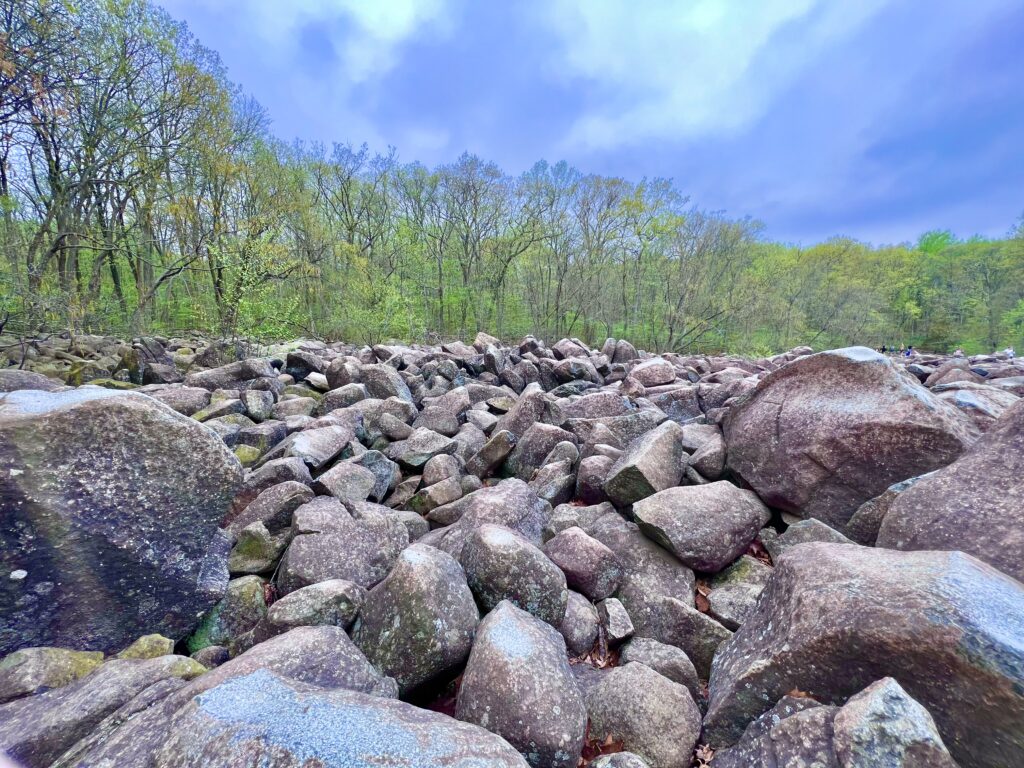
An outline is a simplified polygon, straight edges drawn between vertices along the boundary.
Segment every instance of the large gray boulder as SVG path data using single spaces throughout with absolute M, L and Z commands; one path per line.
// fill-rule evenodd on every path
M 882 522 L 876 546 L 904 550 L 959 550 L 969 553 L 1024 582 L 1024 399 L 1011 407 L 971 449 L 953 464 L 919 480 L 895 496 Z
M 61 382 L 36 372 L 21 370 L 0 369 L 0 394 L 22 390 L 33 390 L 51 392 L 58 390 L 62 386 Z
M 567 661 L 564 641 L 555 629 L 506 601 L 500 604 L 481 622 L 459 691 L 456 713 L 458 719 L 480 725 L 501 736 L 520 751 L 534 768 L 575 768 L 581 756 L 587 720 L 586 708 Z
M 366 590 L 352 582 L 339 579 L 334 579 L 313 584 L 290 593 L 272 604 L 267 615 L 267 621 L 280 633 L 299 626 L 331 625 L 349 629 L 358 614 L 366 595 Z
M 376 365 L 363 365 L 360 370 L 362 382 L 371 398 L 386 399 L 390 397 L 396 397 L 412 404 L 413 399 L 408 387 L 397 370 L 388 365 L 378 364 Z
M 695 570 L 713 573 L 718 572 L 742 554 L 760 530 L 770 520 L 770 511 L 753 492 L 741 489 L 726 480 L 702 485 L 669 488 L 634 504 L 634 517 L 643 532 L 675 555 L 681 562 Z
M 644 387 L 652 387 L 672 383 L 676 377 L 675 369 L 671 363 L 660 357 L 655 357 L 636 364 L 629 372 L 629 377 L 636 380 Z
M 565 614 L 568 595 L 566 578 L 562 571 L 539 549 L 508 528 L 487 524 L 474 530 L 467 540 L 460 557 L 470 588 L 485 613 L 506 600 L 548 624 L 559 626 Z
M 194 681 L 188 694 L 194 695 L 210 688 L 230 678 L 242 676 L 261 669 L 266 669 L 289 678 L 327 688 L 342 688 L 384 697 L 397 697 L 398 689 L 394 680 L 379 673 L 340 626 L 320 625 L 316 626 L 299 626 L 267 639 Z
M 622 743 L 625 749 L 640 756 L 653 768 L 688 768 L 701 730 L 700 713 L 688 690 L 643 664 L 632 662 L 620 667 L 615 667 L 587 692 L 586 700 L 590 723 L 590 737 L 600 742 L 608 738 Z
M 527 765 L 510 745 L 480 728 L 405 703 L 345 690 L 324 690 L 260 671 L 245 677 L 232 679 L 194 698 L 176 714 L 167 729 L 167 737 L 152 758 L 154 768 L 235 768 L 242 754 L 250 765 L 272 765 L 276 768 L 305 768 L 312 765 L 337 766 L 371 766 L 383 768 L 428 768 L 434 766 L 492 766 L 496 768 L 520 768 Z
M 401 554 L 391 573 L 369 592 L 353 631 L 353 640 L 376 668 L 397 681 L 403 694 L 456 669 L 469 655 L 480 614 L 461 568 L 451 556 L 432 547 L 417 543 L 409 546 Z
M 683 472 L 682 428 L 673 421 L 666 421 L 633 441 L 609 470 L 603 489 L 610 500 L 618 507 L 625 507 L 660 491 L 678 485 Z
M 242 479 L 242 465 L 212 431 L 145 395 L 88 387 L 57 393 L 24 390 L 0 396 L 0 591 L 0 655 L 22 647 L 45 645 L 104 651 L 120 650 L 142 634 L 157 633 L 177 639 L 189 633 L 202 613 L 218 599 L 226 586 L 228 542 L 217 530 Z
M 795 687 L 822 701 L 838 704 L 880 678 L 893 676 L 930 712 L 949 751 L 960 763 L 991 767 L 1022 764 L 1024 754 L 1024 586 L 969 555 L 955 552 L 900 552 L 849 545 L 816 543 L 794 546 L 778 559 L 774 573 L 754 612 L 715 657 L 710 682 L 710 702 L 704 723 L 706 740 L 715 748 L 736 742 L 746 725 Z
M 151 686 L 168 679 L 192 679 L 206 671 L 201 665 L 187 657 L 168 655 L 146 660 L 112 660 L 100 666 L 95 672 L 67 686 L 0 706 L 0 753 L 14 759 L 27 768 L 44 768 L 51 765 L 67 749 L 86 736 L 108 716 Z
M 383 697 L 394 697 L 398 694 L 395 681 L 380 675 L 355 646 L 343 629 L 335 626 L 300 627 L 268 639 L 235 658 L 201 675 L 183 687 L 152 692 L 148 689 L 111 716 L 113 723 L 108 721 L 69 750 L 61 764 L 112 768 L 116 766 L 149 766 L 169 737 L 168 724 L 174 714 L 197 696 L 230 680 L 265 670 L 296 683 L 303 683 L 323 689 L 342 689 Z
M 331 497 L 319 497 L 295 510 L 292 529 L 295 535 L 281 560 L 276 583 L 283 594 L 306 586 L 331 579 L 342 579 L 354 582 L 364 588 L 373 587 L 389 573 L 403 548 L 409 543 L 408 530 L 399 520 L 381 513 L 368 513 L 355 520 L 340 501 Z
M 198 387 L 213 391 L 220 389 L 246 389 L 253 380 L 264 378 L 269 379 L 276 378 L 277 373 L 268 360 L 256 358 L 243 359 L 220 367 L 190 373 L 185 379 L 185 385 L 189 387 Z
M 942 467 L 958 458 L 978 436 L 972 422 L 950 405 L 938 399 L 911 377 L 903 373 L 888 358 L 865 347 L 852 347 L 802 357 L 766 375 L 755 387 L 730 408 L 722 425 L 728 449 L 727 467 L 746 481 L 768 505 L 804 517 L 815 517 L 841 531 L 858 507 L 896 482 Z

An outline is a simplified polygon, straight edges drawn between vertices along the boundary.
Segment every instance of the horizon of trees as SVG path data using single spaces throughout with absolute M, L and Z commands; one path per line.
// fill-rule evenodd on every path
M 877 246 L 839 237 L 807 248 L 771 241 L 758 222 L 701 209 L 667 179 L 628 180 L 584 173 L 566 163 L 540 162 L 518 177 L 471 153 L 434 168 L 348 144 L 288 144 L 272 136 L 264 109 L 229 81 L 218 57 L 149 0 L 0 0 L 0 321 L 7 315 L 7 330 L 30 334 L 63 330 L 120 334 L 199 332 L 276 340 L 300 335 L 374 343 L 391 337 L 412 342 L 471 336 L 480 329 L 508 339 L 530 333 L 552 340 L 569 334 L 597 344 L 607 336 L 627 338 L 642 347 L 660 350 L 770 353 L 801 344 L 823 347 L 857 343 L 978 352 L 1024 343 L 1024 219 L 1004 239 L 957 239 L 948 231 L 929 232 L 912 244 Z

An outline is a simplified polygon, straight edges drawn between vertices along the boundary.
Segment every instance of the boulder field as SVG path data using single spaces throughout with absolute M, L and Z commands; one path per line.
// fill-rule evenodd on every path
M 352 346 L 305 340 L 267 347 L 200 339 L 61 337 L 20 345 L 22 357 L 0 371 L 0 752 L 17 765 L 93 768 L 207 766 L 454 768 L 643 768 L 736 767 L 907 768 L 1024 766 L 1024 364 L 997 356 L 892 358 L 862 347 L 815 352 L 805 346 L 767 359 L 647 353 L 620 339 L 593 349 L 578 339 L 502 341 L 481 332 L 470 344 Z

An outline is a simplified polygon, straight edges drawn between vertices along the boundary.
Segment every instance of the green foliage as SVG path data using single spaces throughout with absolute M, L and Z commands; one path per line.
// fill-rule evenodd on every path
M 351 303 L 342 333 L 336 334 L 337 338 L 371 345 L 381 343 L 390 339 L 415 340 L 423 337 L 426 331 L 410 305 L 403 297 L 397 287 L 374 270 L 368 264 L 354 271 L 355 278 L 350 284 L 349 296 Z

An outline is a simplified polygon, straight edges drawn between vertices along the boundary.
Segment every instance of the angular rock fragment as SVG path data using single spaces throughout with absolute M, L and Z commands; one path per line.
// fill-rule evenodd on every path
M 671 552 L 683 563 L 695 570 L 716 573 L 742 554 L 758 532 L 770 520 L 770 512 L 754 493 L 739 488 L 726 481 L 718 481 L 707 485 L 670 488 L 633 504 L 633 513 L 642 531 Z
M 610 469 L 603 490 L 617 507 L 625 507 L 660 491 L 678 485 L 683 472 L 681 434 L 681 428 L 675 422 L 666 421 L 632 442 L 623 454 Z
M 593 601 L 599 601 L 614 594 L 621 582 L 623 571 L 620 561 L 612 550 L 577 527 L 573 527 L 559 533 L 544 545 L 543 551 L 564 573 L 569 587 L 581 593 Z

